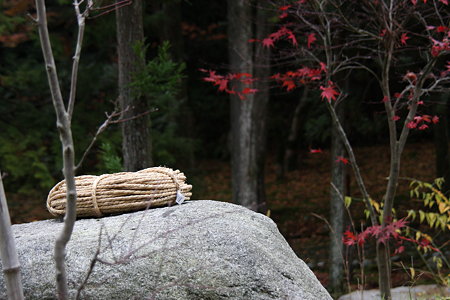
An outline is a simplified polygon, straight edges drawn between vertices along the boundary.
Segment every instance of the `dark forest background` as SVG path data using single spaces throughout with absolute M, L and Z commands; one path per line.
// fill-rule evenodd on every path
M 180 86 L 173 96 L 164 95 L 153 89 L 142 91 L 151 96 L 148 105 L 151 121 L 153 166 L 166 166 L 184 171 L 193 187 L 193 199 L 213 199 L 232 202 L 230 164 L 232 147 L 229 96 L 203 80 L 205 75 L 200 69 L 215 70 L 225 75 L 229 70 L 227 1 L 143 1 L 145 44 L 140 50 L 148 65 L 157 64 L 161 69 L 173 62 L 179 66 Z M 0 167 L 14 223 L 26 222 L 51 217 L 45 211 L 45 200 L 49 190 L 62 178 L 61 147 L 55 125 L 55 114 L 51 102 L 37 30 L 27 14 L 35 12 L 33 0 L 0 0 Z M 264 213 L 272 217 L 299 256 L 307 262 L 323 283 L 327 283 L 327 247 L 329 230 L 326 224 L 310 213 L 328 217 L 330 169 L 335 158 L 331 157 L 331 121 L 326 108 L 320 100 L 320 90 L 300 88 L 290 92 L 272 83 L 267 110 L 266 169 L 266 207 Z M 77 100 L 72 125 L 77 161 L 108 114 L 116 110 L 118 71 L 115 11 L 88 20 L 80 63 Z M 388 165 L 388 129 L 381 94 L 375 81 L 364 71 L 354 71 L 346 82 L 345 127 L 365 170 L 374 196 L 382 197 L 386 174 L 378 170 L 380 165 Z M 403 176 L 429 181 L 446 174 L 448 144 L 447 135 L 448 94 L 432 99 L 433 107 L 425 105 L 421 112 L 440 116 L 442 123 L 427 130 L 411 132 L 405 155 Z M 76 20 L 70 0 L 47 1 L 49 28 L 62 87 L 68 87 L 76 34 Z M 119 124 L 112 124 L 102 133 L 77 174 L 103 174 L 122 171 L 122 138 Z M 399 190 L 399 210 L 410 206 L 408 183 L 403 182 Z M 353 177 L 348 174 L 347 193 L 357 190 Z M 402 284 L 408 277 L 399 270 L 393 284 Z M 356 203 L 355 219 L 364 219 L 361 203 Z M 271 73 L 287 71 L 285 65 L 273 65 Z M 269 11 L 274 16 L 269 19 L 274 25 L 278 20 L 276 7 Z M 322 149 L 322 153 L 311 153 L 311 149 Z M 292 139 L 293 126 L 299 130 Z M 139 85 L 145 80 L 137 78 Z

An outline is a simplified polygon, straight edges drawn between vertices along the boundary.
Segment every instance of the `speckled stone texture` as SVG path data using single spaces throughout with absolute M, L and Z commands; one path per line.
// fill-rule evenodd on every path
M 284 299 L 323 300 L 332 299 L 304 262 L 296 256 L 271 219 L 242 207 L 227 203 L 205 200 L 198 200 L 175 206 L 97 219 L 84 219 L 76 222 L 74 233 L 67 250 L 67 264 L 70 292 L 72 297 L 85 278 L 92 260 L 99 248 L 98 260 L 81 294 L 81 299 L 244 299 Z M 62 227 L 62 223 L 56 219 L 12 226 L 21 261 L 26 299 L 55 299 L 55 278 L 54 263 L 52 259 L 54 242 Z M 0 299 L 5 299 L 3 276 L 0 276 Z

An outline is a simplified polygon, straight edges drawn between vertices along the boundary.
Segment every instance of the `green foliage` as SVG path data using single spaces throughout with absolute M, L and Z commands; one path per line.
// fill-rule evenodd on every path
M 144 96 L 150 98 L 153 103 L 160 105 L 166 105 L 165 109 L 168 105 L 172 105 L 175 103 L 169 103 L 168 98 L 174 98 L 179 93 L 181 80 L 184 78 L 183 73 L 185 69 L 185 64 L 174 62 L 169 55 L 170 44 L 167 40 L 159 47 L 157 56 L 153 59 L 147 62 L 143 70 L 135 75 L 132 85 L 136 94 L 139 96 Z M 142 43 L 137 43 L 134 47 L 136 54 L 144 61 L 146 57 L 147 47 Z
M 421 201 L 426 211 L 421 209 L 417 210 L 412 209 L 408 210 L 408 217 L 413 221 L 418 219 L 419 223 L 422 224 L 422 229 L 426 229 L 423 225 L 428 226 L 428 231 L 438 231 L 440 235 L 444 234 L 450 230 L 450 200 L 440 191 L 444 182 L 443 178 L 436 178 L 433 184 L 417 180 L 412 180 L 410 184 L 410 196 Z M 447 269 L 450 268 L 450 262 L 443 256 L 441 251 L 431 258 L 434 265 L 433 269 L 425 259 L 424 255 L 420 252 L 427 253 L 429 247 L 424 247 L 418 246 L 417 249 L 422 258 L 435 279 L 440 284 L 450 286 L 450 274 L 443 274 L 442 271 L 444 264 Z M 433 239 L 430 235 L 420 230 L 415 230 L 414 238 L 418 240 L 422 239 L 427 241 L 437 248 Z M 448 243 L 448 241 L 443 244 Z
M 7 173 L 5 180 L 8 187 L 19 193 L 29 193 L 41 189 L 48 190 L 54 183 L 54 179 L 51 170 L 51 164 L 47 160 L 49 148 L 42 141 L 42 137 L 35 130 L 31 133 L 26 131 L 22 132 L 15 128 L 0 123 L 0 125 L 5 131 L 0 137 L 0 164 L 2 171 Z
M 121 158 L 117 153 L 117 152 L 112 143 L 108 142 L 103 142 L 100 146 L 100 159 L 104 172 L 109 173 L 114 173 L 123 171 L 122 163 L 122 159 Z
M 165 41 L 159 48 L 156 57 L 146 63 L 144 69 L 135 74 L 132 86 L 137 96 L 146 98 L 150 106 L 157 110 L 151 114 L 152 126 L 153 156 L 155 165 L 171 165 L 175 164 L 177 160 L 184 159 L 188 149 L 192 150 L 194 144 L 191 139 L 180 137 L 178 133 L 179 120 L 181 120 L 180 108 L 184 100 L 180 99 L 182 82 L 184 76 L 185 64 L 174 62 L 169 55 L 170 46 L 169 42 Z M 138 43 L 134 48 L 138 56 L 144 61 L 147 48 L 143 43 Z
M 408 216 L 415 220 L 418 214 L 420 223 L 426 222 L 431 229 L 440 229 L 443 231 L 450 230 L 450 200 L 439 190 L 442 188 L 443 178 L 438 178 L 432 184 L 416 180 L 411 181 L 410 188 L 411 186 L 410 196 L 420 199 L 423 203 L 424 207 L 430 209 L 435 209 L 435 211 L 411 210 L 408 211 Z

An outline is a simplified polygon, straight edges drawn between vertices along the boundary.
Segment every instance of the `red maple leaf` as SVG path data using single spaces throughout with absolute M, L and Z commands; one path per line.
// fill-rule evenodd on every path
M 406 219 L 407 218 L 403 218 L 401 219 L 400 219 L 396 221 L 391 223 L 391 224 L 393 228 L 393 230 L 395 230 L 403 228 L 407 226 L 408 222 Z
M 282 6 L 278 8 L 280 11 L 285 11 L 289 9 L 292 5 L 284 5 L 286 6 Z
M 293 81 L 289 79 L 284 79 L 282 86 L 287 88 L 287 91 L 289 91 L 293 90 L 296 86 L 294 82 L 295 81 Z
M 354 233 L 348 230 L 347 229 L 344 233 L 343 242 L 345 245 L 350 246 L 355 244 L 357 240 L 357 238 Z
M 336 162 L 341 162 L 346 165 L 347 164 L 349 163 L 349 160 L 346 158 L 342 156 L 338 156 L 336 160 Z
M 310 33 L 309 35 L 308 33 L 307 40 L 307 47 L 310 48 L 311 48 L 311 44 L 315 42 L 318 39 L 315 37 L 315 33 Z
M 401 36 L 400 40 L 402 45 L 406 45 L 408 43 L 406 42 L 409 38 L 410 39 L 407 35 L 406 33 L 403 33 Z
M 323 153 L 323 150 L 319 148 L 320 149 L 311 149 L 311 147 L 309 152 L 313 154 L 322 153 Z
M 446 5 L 448 5 L 448 0 L 438 0 L 441 2 Z
M 254 94 L 259 90 L 257 89 L 253 89 L 246 87 L 248 88 L 244 88 L 242 92 L 242 94 Z
M 322 89 L 321 96 L 323 100 L 325 98 L 329 101 L 327 102 L 331 102 L 331 98 L 332 100 L 336 100 L 336 96 L 340 94 L 339 92 L 335 90 L 335 87 L 331 81 L 330 80 L 327 87 L 321 86 L 320 87 L 321 91 Z
M 297 46 L 297 43 L 298 45 L 295 35 L 291 32 L 293 31 L 287 30 L 287 36 L 290 41 L 291 39 L 291 43 L 295 46 Z
M 263 47 L 265 47 L 269 48 L 274 46 L 274 41 L 273 39 L 269 37 L 269 38 L 262 39 L 264 40 L 262 41 Z
M 394 254 L 397 255 L 395 254 L 400 254 L 404 252 L 405 248 L 404 246 L 399 246 L 399 247 L 395 249 Z
M 217 80 L 214 85 L 219 85 L 219 86 L 218 90 L 220 91 L 224 91 L 228 89 L 228 81 L 229 83 L 228 79 L 219 79 L 221 80 Z
M 441 33 L 446 32 L 450 29 L 448 27 L 444 26 L 441 25 L 441 26 L 436 27 L 436 32 Z

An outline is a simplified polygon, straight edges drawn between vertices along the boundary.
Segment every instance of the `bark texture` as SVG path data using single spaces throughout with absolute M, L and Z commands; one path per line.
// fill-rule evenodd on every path
M 12 230 L 8 208 L 0 171 L 0 256 L 3 269 L 3 273 L 7 294 L 8 300 L 19 300 L 24 299 L 21 275 L 20 270 L 20 265 L 16 248 L 15 241 Z
M 142 11 L 142 0 L 136 0 L 116 11 L 117 40 L 118 54 L 118 64 L 119 78 L 118 82 L 119 90 L 119 102 L 123 113 L 122 118 L 127 121 L 122 123 L 122 139 L 123 162 L 125 171 L 135 171 L 152 166 L 150 126 L 150 117 L 147 113 L 149 109 L 146 97 L 137 97 L 136 94 L 130 86 L 133 80 L 133 75 L 143 67 L 145 62 L 136 54 L 133 48 L 137 43 L 141 43 L 144 39 Z
M 231 129 L 232 143 L 231 147 L 232 163 L 232 179 L 233 201 L 255 211 L 261 211 L 265 210 L 264 189 L 264 159 L 265 137 L 265 117 L 268 98 L 268 91 L 267 86 L 263 86 L 263 82 L 257 87 L 261 90 L 255 95 L 246 95 L 246 99 L 242 100 L 234 95 L 230 95 L 231 107 Z M 252 11 L 249 0 L 228 0 L 228 32 L 230 69 L 232 73 L 248 73 L 260 76 L 268 72 L 269 53 L 261 47 L 255 52 L 252 44 L 247 41 L 255 36 L 266 34 L 264 27 L 264 15 L 256 16 L 257 34 L 253 34 Z M 233 87 L 237 90 L 242 90 L 243 86 L 240 82 Z M 258 66 L 254 65 L 255 54 L 258 56 Z
M 343 163 L 335 161 L 338 156 L 345 156 L 345 149 L 337 128 L 333 125 L 332 129 L 331 142 L 331 183 L 332 185 L 330 193 L 330 221 L 332 229 L 330 233 L 330 256 L 329 285 L 330 289 L 334 292 L 341 292 L 343 280 L 343 243 L 342 243 L 344 223 L 344 200 L 343 198 L 346 194 L 345 188 L 346 186 L 346 167 Z M 343 127 L 345 120 L 343 103 L 336 107 L 336 111 Z
M 77 72 L 81 49 L 85 22 L 85 17 L 80 12 L 79 4 L 76 0 L 74 3 L 79 28 L 75 53 L 73 60 L 73 64 L 69 102 L 66 110 L 62 95 L 53 54 L 47 25 L 45 0 L 36 0 L 37 22 L 42 50 L 46 68 L 48 81 L 51 93 L 54 108 L 57 119 L 56 124 L 61 142 L 63 159 L 63 172 L 67 187 L 66 204 L 66 214 L 64 218 L 64 225 L 55 242 L 54 251 L 54 256 L 56 272 L 56 283 L 58 299 L 68 299 L 67 273 L 65 264 L 66 246 L 72 235 L 73 230 L 76 217 L 76 203 L 77 195 L 75 185 L 75 166 L 74 159 L 75 155 L 71 127 L 71 121 L 75 97 Z

